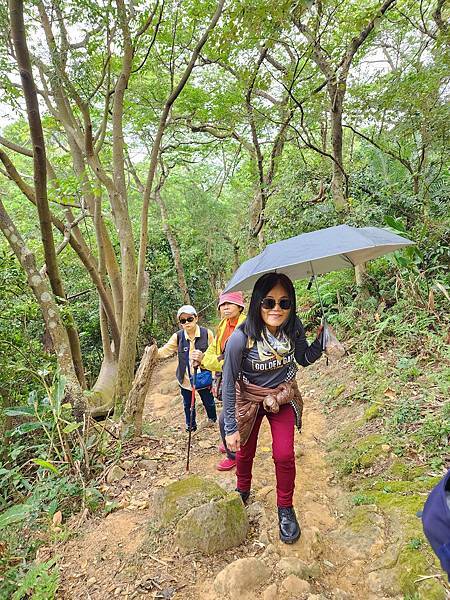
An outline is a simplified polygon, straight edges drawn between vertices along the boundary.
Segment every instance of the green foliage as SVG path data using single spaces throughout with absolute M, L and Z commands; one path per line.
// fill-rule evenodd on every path
M 41 599 L 53 598 L 58 586 L 58 573 L 52 571 L 53 562 L 29 566 L 43 537 L 36 534 L 56 511 L 61 511 L 66 518 L 82 506 L 94 511 L 105 505 L 106 500 L 98 489 L 94 478 L 103 469 L 110 450 L 106 432 L 96 431 L 95 427 L 88 428 L 73 420 L 71 407 L 65 400 L 65 381 L 57 372 L 51 383 L 47 384 L 48 373 L 37 373 L 35 378 L 41 382 L 41 389 L 30 391 L 26 403 L 3 409 L 0 414 L 11 420 L 10 429 L 6 431 L 4 443 L 0 448 L 0 545 L 5 549 L 0 560 L 0 571 L 5 572 L 0 585 L 0 597 L 12 597 L 21 598 L 27 594 L 34 598 Z M 17 556 L 22 560 L 17 565 Z
M 352 504 L 355 506 L 373 504 L 374 500 L 374 498 L 365 494 L 356 494 L 352 499 Z
M 0 514 L 0 531 L 5 528 L 12 524 L 19 523 L 25 519 L 29 514 L 32 507 L 29 505 L 23 504 L 19 504 L 11 507 L 7 510 Z
M 18 588 L 11 597 L 11 600 L 22 600 L 22 598 L 31 596 L 32 600 L 52 600 L 54 597 L 59 585 L 59 573 L 50 571 L 55 564 L 57 559 L 52 560 L 32 566 L 25 575 Z
M 410 249 L 369 263 L 365 295 L 359 292 L 351 269 L 318 278 L 326 316 L 348 347 L 359 384 L 349 390 L 347 382 L 333 382 L 322 402 L 327 412 L 360 403 L 362 415 L 343 444 L 349 450 L 339 472 L 356 477 L 388 460 L 382 440 L 400 457 L 418 456 L 433 469 L 441 466 L 450 421 L 448 350 L 450 287 L 450 258 L 448 106 L 445 95 L 449 61 L 447 37 L 433 19 L 434 0 L 398 2 L 377 24 L 355 56 L 350 69 L 344 105 L 343 165 L 348 177 L 348 210 L 338 214 L 332 196 L 330 100 L 307 39 L 300 35 L 293 19 L 321 32 L 320 44 L 333 66 L 339 65 L 349 43 L 358 36 L 379 8 L 379 1 L 276 2 L 231 0 L 197 60 L 193 73 L 171 110 L 163 138 L 157 182 L 163 166 L 169 175 L 160 192 L 167 209 L 166 221 L 178 245 L 190 295 L 205 325 L 217 320 L 215 299 L 238 264 L 250 256 L 250 211 L 263 189 L 268 199 L 263 211 L 265 243 L 341 223 L 386 227 L 416 242 Z M 25 532 L 59 509 L 67 516 L 81 504 L 95 510 L 105 502 L 94 481 L 107 455 L 106 443 L 94 428 L 75 422 L 67 405 L 38 306 L 6 241 L 0 239 L 0 502 L 0 529 L 8 535 L 6 590 L 7 596 L 53 597 L 57 584 L 50 565 L 29 567 L 36 549 L 32 531 L 15 540 L 10 523 Z M 216 6 L 213 0 L 168 1 L 143 32 L 154 6 L 139 0 L 127 12 L 134 56 L 124 101 L 123 134 L 126 150 L 125 196 L 137 254 L 142 202 L 141 183 L 147 179 L 150 154 L 165 102 L 179 81 Z M 86 127 L 79 104 L 87 104 L 96 141 L 106 116 L 105 140 L 96 157 L 114 182 L 121 177 L 112 148 L 111 111 L 118 94 L 110 94 L 121 71 L 124 46 L 116 3 L 59 2 L 52 22 L 57 46 L 64 41 L 58 26 L 64 22 L 69 38 L 64 86 L 66 107 L 73 112 L 69 129 Z M 50 164 L 48 192 L 52 214 L 66 224 L 70 208 L 95 264 L 101 256 L 89 199 L 98 201 L 117 259 L 121 261 L 120 233 L 105 182 L 91 165 L 78 165 L 73 136 L 50 105 L 55 99 L 54 92 L 42 107 L 42 122 Z M 159 207 L 150 203 L 146 268 L 150 276 L 149 300 L 138 341 L 138 356 L 151 337 L 162 344 L 176 328 L 175 310 L 184 301 Z M 95 383 L 103 358 L 98 297 L 90 276 L 69 245 L 57 257 L 68 298 L 60 307 L 64 323 L 71 316 L 77 324 L 89 388 Z M 6 3 L 0 5 L 0 87 L 12 121 L 2 127 L 2 136 L 26 148 L 32 148 L 16 66 L 11 51 Z M 12 181 L 1 174 L 1 199 L 41 267 L 44 259 L 36 210 Z M 31 52 L 45 64 L 45 82 L 35 73 L 40 94 L 62 79 L 45 44 L 36 4 L 27 3 L 25 18 Z M 299 311 L 309 333 L 316 329 L 322 316 L 316 292 L 298 281 Z M 33 181 L 33 159 L 6 147 L 6 152 L 28 185 Z M 365 441 L 369 427 L 381 427 L 387 439 Z M 373 500 L 369 494 L 355 494 L 355 506 Z M 287 114 L 291 117 L 281 138 L 276 135 Z M 23 565 L 17 570 L 9 558 L 20 555 Z M 55 230 L 55 245 L 62 243 L 63 235 Z M 260 48 L 268 48 L 262 63 Z
M 32 389 L 36 383 L 35 373 L 41 370 L 48 370 L 54 362 L 54 358 L 47 355 L 43 350 L 40 341 L 42 334 L 42 325 L 40 321 L 38 307 L 28 287 L 23 273 L 9 251 L 0 247 L 0 400 L 0 405 L 8 399 L 9 406 L 18 401 Z M 0 417 L 0 429 L 2 422 Z

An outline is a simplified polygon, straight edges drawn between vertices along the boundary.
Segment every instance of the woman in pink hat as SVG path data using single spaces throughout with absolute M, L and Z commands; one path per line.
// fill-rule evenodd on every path
M 243 312 L 245 305 L 242 292 L 228 292 L 220 295 L 218 303 L 218 308 L 222 319 L 219 324 L 216 335 L 213 341 L 209 346 L 202 360 L 202 367 L 208 370 L 215 372 L 215 384 L 213 390 L 217 399 L 221 401 L 221 377 L 226 343 L 236 327 L 242 323 L 245 319 Z M 222 471 L 231 470 L 236 464 L 235 454 L 227 448 L 225 440 L 225 433 L 223 415 L 219 415 L 219 423 L 222 440 L 222 444 L 219 447 L 220 451 L 227 455 L 217 466 L 217 470 Z

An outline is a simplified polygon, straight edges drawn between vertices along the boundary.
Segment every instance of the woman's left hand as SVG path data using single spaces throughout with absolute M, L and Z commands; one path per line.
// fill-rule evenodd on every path
M 238 452 L 240 449 L 240 436 L 239 431 L 237 431 L 233 433 L 225 436 L 225 439 L 227 446 L 228 449 L 233 452 Z

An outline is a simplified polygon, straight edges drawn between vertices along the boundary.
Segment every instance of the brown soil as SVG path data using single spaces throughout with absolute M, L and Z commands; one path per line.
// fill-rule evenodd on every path
M 275 483 L 268 423 L 263 421 L 254 468 L 252 503 L 260 502 L 267 517 L 266 521 L 251 515 L 251 529 L 245 545 L 212 557 L 205 557 L 197 553 L 185 554 L 173 545 L 170 530 L 160 537 L 152 525 L 152 494 L 155 489 L 185 476 L 186 437 L 184 430 L 182 405 L 174 378 L 175 362 L 170 360 L 160 365 L 154 375 L 154 383 L 147 399 L 144 418 L 146 434 L 125 448 L 120 462 L 126 473 L 124 478 L 104 488 L 104 492 L 118 504 L 119 509 L 105 517 L 87 517 L 79 526 L 75 536 L 57 549 L 61 571 L 60 599 L 81 599 L 104 600 L 111 598 L 163 598 L 217 600 L 213 587 L 214 577 L 230 562 L 243 557 L 273 554 L 273 568 L 281 557 L 297 557 L 318 567 L 320 575 L 311 581 L 311 593 L 315 599 L 350 599 L 379 600 L 384 597 L 366 588 L 373 561 L 382 560 L 392 546 L 392 540 L 382 514 L 372 507 L 373 514 L 363 532 L 350 531 L 343 518 L 349 508 L 348 495 L 336 484 L 331 468 L 326 462 L 325 440 L 336 416 L 325 417 L 318 400 L 321 382 L 317 377 L 317 369 L 323 370 L 323 377 L 327 382 L 342 366 L 327 369 L 322 366 L 300 372 L 299 383 L 305 398 L 303 434 L 296 436 L 297 471 L 295 505 L 302 528 L 302 537 L 295 545 L 285 545 L 278 540 L 275 498 Z M 206 427 L 203 407 L 197 403 L 199 429 L 193 437 L 190 472 L 210 478 L 231 491 L 235 486 L 235 472 L 221 473 L 214 469 L 221 456 L 217 450 L 219 435 L 217 428 Z M 157 460 L 157 470 L 153 473 L 142 460 Z M 282 581 L 283 575 L 274 568 L 272 583 Z M 262 591 L 253 598 L 262 598 Z

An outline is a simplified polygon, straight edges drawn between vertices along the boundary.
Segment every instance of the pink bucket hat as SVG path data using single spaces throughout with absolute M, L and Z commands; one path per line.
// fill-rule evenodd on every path
M 222 293 L 219 298 L 218 304 L 218 308 L 225 303 L 231 303 L 241 307 L 245 309 L 245 305 L 244 298 L 242 292 L 238 291 L 239 292 L 234 292 Z

